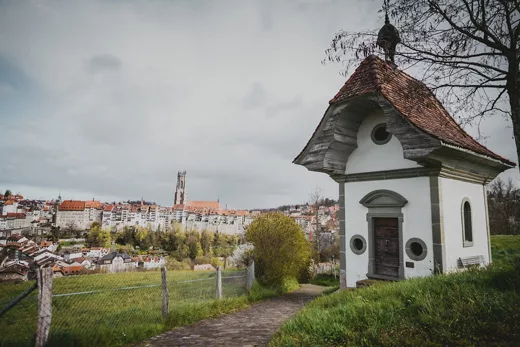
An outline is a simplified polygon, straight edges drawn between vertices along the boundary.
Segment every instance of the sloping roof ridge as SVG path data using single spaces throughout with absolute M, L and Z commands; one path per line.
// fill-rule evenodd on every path
M 444 115 L 447 121 L 459 129 L 461 134 L 469 140 L 477 145 L 485 153 L 479 153 L 474 150 L 472 150 L 454 142 L 443 139 L 428 130 L 418 126 L 408 119 L 408 117 L 404 117 L 406 121 L 416 128 L 427 133 L 429 135 L 445 143 L 468 150 L 471 152 L 483 155 L 486 157 L 493 158 L 492 154 L 504 162 L 516 166 L 513 162 L 497 154 L 486 147 L 467 133 L 455 120 L 430 88 L 423 82 L 412 76 L 399 68 L 393 68 L 396 72 L 410 81 L 419 85 L 432 97 L 431 99 Z M 404 113 L 399 107 L 389 100 L 385 93 L 384 87 L 379 90 L 383 96 L 402 114 Z M 376 57 L 380 62 L 385 63 L 381 58 Z
M 354 81 L 357 76 L 367 69 L 372 76 L 372 82 L 374 82 L 374 87 L 378 88 L 377 83 L 379 79 L 373 72 L 374 68 L 377 64 L 377 57 L 374 55 L 370 55 L 363 60 L 353 73 L 346 81 L 340 89 L 336 94 L 329 102 L 329 104 L 336 102 L 338 98 L 342 95 L 345 87 Z
M 370 66 L 369 72 L 373 80 L 373 82 L 377 91 L 381 91 L 382 84 L 381 79 L 379 75 L 381 68 L 382 67 L 378 65 L 383 61 L 379 58 L 376 56 L 372 54 L 365 59 L 369 62 Z

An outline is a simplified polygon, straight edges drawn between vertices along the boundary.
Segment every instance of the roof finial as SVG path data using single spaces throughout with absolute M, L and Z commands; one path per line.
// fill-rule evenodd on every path
M 395 65 L 394 58 L 397 44 L 401 42 L 400 36 L 398 30 L 391 24 L 390 24 L 388 12 L 389 8 L 389 0 L 384 0 L 383 7 L 385 11 L 385 25 L 379 30 L 377 41 L 377 45 L 383 49 L 385 54 L 385 60 Z
M 388 11 L 388 0 L 384 0 L 384 4 L 383 5 L 385 12 L 385 24 L 390 24 L 389 20 Z

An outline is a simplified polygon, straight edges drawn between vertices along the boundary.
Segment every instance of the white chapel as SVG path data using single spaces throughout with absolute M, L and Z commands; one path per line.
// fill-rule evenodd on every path
M 457 271 L 471 264 L 488 264 L 491 260 L 486 185 L 504 170 L 514 167 L 514 163 L 490 151 L 467 134 L 454 120 L 434 95 L 424 84 L 398 69 L 391 58 L 388 62 L 372 55 L 363 61 L 332 100 L 310 140 L 293 162 L 310 170 L 326 173 L 339 184 L 340 222 L 340 249 L 341 287 L 355 287 L 358 281 L 369 279 L 397 280 Z

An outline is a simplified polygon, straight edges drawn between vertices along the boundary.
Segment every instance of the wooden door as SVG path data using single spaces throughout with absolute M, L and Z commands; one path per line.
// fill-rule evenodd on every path
M 374 218 L 374 254 L 375 261 L 374 272 L 376 274 L 394 277 L 399 277 L 399 251 L 400 247 L 399 243 L 398 218 Z

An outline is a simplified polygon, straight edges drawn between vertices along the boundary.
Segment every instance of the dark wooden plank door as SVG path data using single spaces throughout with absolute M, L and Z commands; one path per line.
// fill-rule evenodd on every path
M 374 272 L 377 274 L 395 277 L 399 277 L 399 243 L 398 220 L 397 218 L 374 218 L 374 243 L 375 251 L 374 255 L 375 259 L 375 265 Z

